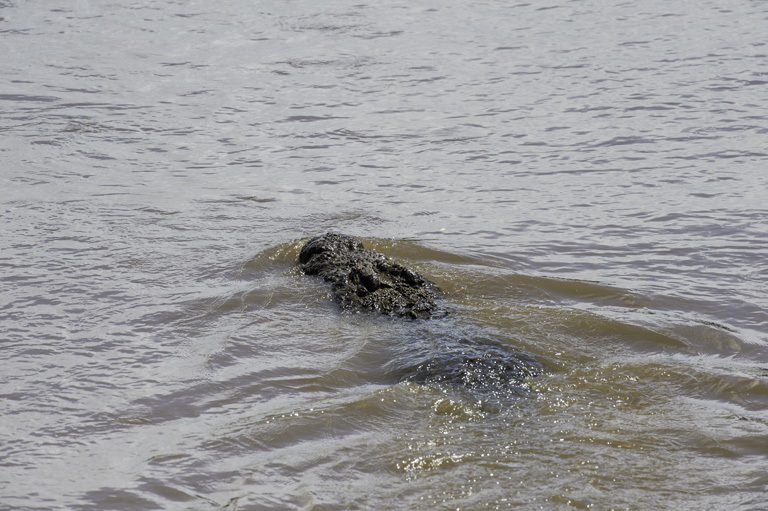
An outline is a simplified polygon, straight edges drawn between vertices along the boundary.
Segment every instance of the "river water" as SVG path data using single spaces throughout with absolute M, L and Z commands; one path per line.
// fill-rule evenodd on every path
M 539 1 L 426 0 L 422 2 L 296 1 L 0 0 L 0 489 L 0 509 L 177 510 L 694 509 L 758 510 L 768 506 L 768 43 L 768 2 L 759 0 Z M 427 276 L 441 287 L 452 317 L 428 321 L 403 321 L 338 311 L 323 283 L 296 271 L 297 251 L 308 237 L 329 231 L 348 233 Z M 522 392 L 493 399 L 451 385 L 402 383 L 390 369 L 417 342 L 446 347 L 462 336 L 493 341 L 536 357 L 546 369 Z

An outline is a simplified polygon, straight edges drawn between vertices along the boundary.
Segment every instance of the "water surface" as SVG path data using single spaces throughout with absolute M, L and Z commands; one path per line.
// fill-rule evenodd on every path
M 14 1 L 0 1 L 0 357 L 0 507 L 12 509 L 346 510 L 351 509 L 762 509 L 768 506 L 768 264 L 768 173 L 768 51 L 764 35 L 768 10 L 766 1 L 527 2 L 281 2 Z M 303 240 L 329 230 L 349 233 L 436 281 L 455 313 L 449 320 L 413 323 L 338 311 L 323 283 L 299 274 L 295 262 Z M 467 334 L 536 356 L 547 368 L 524 392 L 492 401 L 453 386 L 404 383 L 393 377 L 393 365 L 410 356 L 414 340 L 437 349 Z

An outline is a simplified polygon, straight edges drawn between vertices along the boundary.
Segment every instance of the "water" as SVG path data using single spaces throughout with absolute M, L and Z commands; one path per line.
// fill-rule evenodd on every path
M 767 1 L 531 2 L 330 2 L 0 0 L 0 343 L 0 507 L 10 509 L 330 510 L 335 509 L 763 509 L 768 507 L 768 323 L 767 274 L 768 50 L 765 41 Z M 349 233 L 437 281 L 456 313 L 451 320 L 417 323 L 338 313 L 323 284 L 298 273 L 294 264 L 303 239 L 330 230 Z M 390 365 L 408 355 L 413 339 L 433 339 L 435 349 L 464 334 L 489 339 L 534 356 L 548 368 L 525 392 L 493 403 L 451 386 L 397 383 Z

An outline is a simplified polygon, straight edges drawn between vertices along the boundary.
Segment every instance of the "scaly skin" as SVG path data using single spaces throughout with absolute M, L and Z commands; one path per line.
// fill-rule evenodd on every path
M 375 251 L 365 249 L 360 241 L 350 236 L 339 234 L 329 233 L 312 239 L 302 247 L 299 259 L 301 268 L 305 274 L 319 276 L 331 284 L 335 300 L 343 309 L 350 310 L 362 309 L 405 318 L 430 318 L 438 312 L 437 302 L 439 290 L 434 284 L 421 275 Z

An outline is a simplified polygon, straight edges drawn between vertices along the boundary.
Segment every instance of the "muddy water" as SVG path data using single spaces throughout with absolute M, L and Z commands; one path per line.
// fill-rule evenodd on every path
M 367 4 L 356 2 L 264 2 L 0 1 L 0 477 L 0 509 L 314 509 L 765 509 L 768 505 L 768 316 L 767 281 L 768 52 L 764 35 L 768 10 L 766 2 L 439 2 Z M 409 322 L 338 311 L 323 283 L 298 273 L 296 259 L 303 240 L 331 229 L 362 237 L 365 244 L 417 269 L 441 286 L 453 314 L 438 321 Z M 488 397 L 453 386 L 402 383 L 398 371 L 423 354 L 439 352 L 463 337 L 499 343 L 537 358 L 546 368 L 521 393 Z

